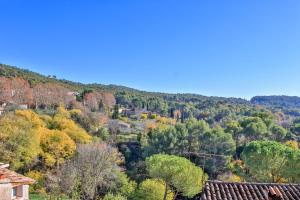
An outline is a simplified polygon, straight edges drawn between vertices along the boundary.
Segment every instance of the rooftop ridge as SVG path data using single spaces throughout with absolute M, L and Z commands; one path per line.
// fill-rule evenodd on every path
M 208 183 L 214 183 L 229 184 L 244 185 L 275 185 L 273 186 L 280 185 L 289 185 L 300 186 L 300 183 L 270 183 L 254 182 L 230 182 L 215 180 L 209 180 L 205 182 Z

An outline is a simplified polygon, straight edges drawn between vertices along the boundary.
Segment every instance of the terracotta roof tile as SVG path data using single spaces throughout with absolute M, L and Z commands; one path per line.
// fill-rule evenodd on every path
M 214 181 L 207 181 L 203 192 L 200 198 L 202 200 L 300 200 L 300 184 L 286 184 L 264 183 L 237 183 Z
M 7 182 L 15 184 L 22 184 L 20 183 L 28 184 L 32 184 L 36 181 L 32 179 L 24 176 L 8 169 L 6 168 L 0 168 L 0 183 Z

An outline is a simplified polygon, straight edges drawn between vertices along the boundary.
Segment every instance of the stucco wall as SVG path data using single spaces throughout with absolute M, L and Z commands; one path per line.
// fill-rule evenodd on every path
M 29 200 L 29 185 L 23 185 L 22 188 L 23 188 L 22 192 L 24 200 Z
M 12 186 L 9 182 L 8 184 L 0 184 L 0 196 L 1 200 L 11 200 L 12 190 Z

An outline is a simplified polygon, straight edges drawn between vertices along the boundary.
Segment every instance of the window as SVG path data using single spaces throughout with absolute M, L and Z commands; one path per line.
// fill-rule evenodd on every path
M 12 199 L 15 199 L 17 196 L 17 187 L 13 187 L 12 190 Z
M 22 197 L 23 195 L 23 186 L 21 185 L 19 186 L 13 187 L 12 190 L 12 199 L 17 199 L 18 197 Z

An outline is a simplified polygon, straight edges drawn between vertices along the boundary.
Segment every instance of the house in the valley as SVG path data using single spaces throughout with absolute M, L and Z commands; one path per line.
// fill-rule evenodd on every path
M 8 169 L 9 165 L 7 164 L 0 163 L 0 199 L 3 200 L 29 200 L 29 185 L 34 183 L 35 181 L 32 179 L 24 176 Z
M 4 112 L 4 107 L 0 106 L 0 117 Z
M 300 184 L 288 184 L 266 183 L 235 183 L 229 182 L 211 181 L 207 181 L 204 188 L 202 195 L 199 199 L 202 200 L 300 200 Z
M 28 104 L 20 104 L 17 106 L 19 108 L 17 109 L 24 110 L 28 109 Z
M 67 92 L 67 96 L 66 94 L 67 97 L 67 101 L 75 101 L 77 96 L 81 93 L 78 92 L 71 91 Z
M 29 108 L 29 105 L 27 104 L 16 104 L 9 102 L 11 103 L 0 103 L 0 116 L 4 114 L 6 112 L 4 111 L 10 110 L 14 110 L 18 109 L 21 110 L 25 110 Z
M 141 116 L 144 115 L 149 116 L 153 113 L 149 111 L 148 111 L 144 108 L 140 109 L 142 108 L 121 108 L 121 110 L 119 110 L 119 113 L 126 116 L 130 118 L 137 119 L 141 119 Z
M 118 133 L 130 133 L 132 132 L 131 125 L 128 123 L 124 122 L 120 120 L 109 120 L 108 125 L 109 128 L 111 132 Z
M 4 113 L 7 105 L 8 104 L 4 102 L 0 102 L 0 116 Z

